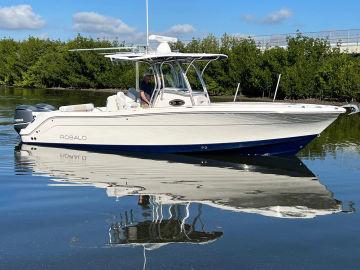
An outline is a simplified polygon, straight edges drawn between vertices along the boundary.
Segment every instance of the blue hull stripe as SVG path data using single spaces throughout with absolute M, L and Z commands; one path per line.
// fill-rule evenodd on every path
M 130 145 L 97 145 L 75 144 L 64 144 L 42 143 L 28 143 L 26 144 L 76 149 L 103 152 L 117 153 L 122 152 L 142 152 L 165 153 L 184 153 L 207 152 L 225 152 L 229 151 L 247 155 L 293 155 L 300 151 L 303 147 L 316 137 L 316 135 L 310 135 L 306 136 L 286 138 L 248 142 L 228 143 L 196 145 L 151 145 L 153 146 L 143 145 L 136 146 Z

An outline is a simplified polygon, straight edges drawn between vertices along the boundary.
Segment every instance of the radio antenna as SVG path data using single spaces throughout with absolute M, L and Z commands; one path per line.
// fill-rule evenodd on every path
M 149 46 L 149 21 L 148 6 L 148 0 L 146 0 L 146 40 L 147 50 Z

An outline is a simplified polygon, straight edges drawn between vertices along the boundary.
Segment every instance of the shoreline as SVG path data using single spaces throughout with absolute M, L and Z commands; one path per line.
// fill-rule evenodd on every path
M 28 88 L 12 86 L 0 86 L 0 89 L 3 88 L 29 89 L 40 90 L 67 91 L 73 91 L 92 92 L 107 93 L 112 94 L 116 93 L 120 91 L 127 91 L 127 89 L 122 89 L 106 88 L 102 89 L 90 88 L 64 88 L 60 87 L 50 88 Z M 307 99 L 298 99 L 294 100 L 290 99 L 276 99 L 275 102 L 286 103 L 295 103 L 310 104 L 329 105 L 340 106 L 346 104 L 352 103 L 359 104 L 359 102 L 355 101 L 347 102 L 339 100 L 323 100 L 312 98 Z M 256 97 L 238 96 L 236 100 L 238 102 L 273 102 L 273 98 L 261 97 Z M 215 102 L 226 102 L 233 101 L 234 96 L 226 95 L 219 95 L 215 96 L 210 96 L 211 100 Z

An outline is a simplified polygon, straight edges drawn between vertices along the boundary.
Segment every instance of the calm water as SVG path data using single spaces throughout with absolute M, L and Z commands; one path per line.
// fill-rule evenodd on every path
M 0 269 L 240 269 L 360 269 L 360 216 L 357 210 L 360 204 L 360 115 L 342 117 L 295 158 L 245 158 L 237 156 L 116 155 L 40 147 L 19 146 L 19 139 L 12 127 L 12 113 L 16 104 L 31 104 L 45 102 L 56 105 L 87 102 L 91 101 L 101 106 L 108 94 L 88 92 L 0 89 Z

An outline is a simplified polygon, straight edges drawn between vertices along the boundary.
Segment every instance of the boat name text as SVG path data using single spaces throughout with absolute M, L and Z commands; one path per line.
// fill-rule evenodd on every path
M 60 135 L 60 139 L 74 141 L 85 141 L 87 140 L 87 136 L 70 135 L 69 135 Z

